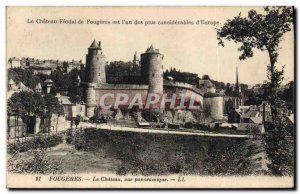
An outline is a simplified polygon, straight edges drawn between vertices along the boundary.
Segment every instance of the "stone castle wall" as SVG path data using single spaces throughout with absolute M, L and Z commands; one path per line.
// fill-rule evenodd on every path
M 107 84 L 102 87 L 97 87 L 94 89 L 95 93 L 95 100 L 96 106 L 99 106 L 100 104 L 100 100 L 102 95 L 109 93 L 113 94 L 114 98 L 110 97 L 106 97 L 104 103 L 106 105 L 114 105 L 115 103 L 116 98 L 118 94 L 125 94 L 129 96 L 127 103 L 122 105 L 128 106 L 129 104 L 136 94 L 140 94 L 142 97 L 143 102 L 145 102 L 147 97 L 148 91 L 148 86 L 144 85 L 124 85 L 122 86 L 118 84 L 117 85 L 113 84 Z
M 195 102 L 194 104 L 198 106 L 200 103 L 201 110 L 203 107 L 203 99 L 202 95 L 199 94 L 188 88 L 176 87 L 164 86 L 164 93 L 166 93 L 168 97 L 168 100 L 170 97 L 171 99 L 173 94 L 184 94 L 186 97 L 186 99 L 190 99 L 193 96 L 195 100 Z
M 113 94 L 114 98 L 110 97 L 106 97 L 104 103 L 106 105 L 113 105 L 115 104 L 116 96 L 121 93 L 123 94 L 127 94 L 129 96 L 128 103 L 123 105 L 128 106 L 131 101 L 136 94 L 141 94 L 143 103 L 145 103 L 147 98 L 148 92 L 148 86 L 146 85 L 127 85 L 123 84 L 119 85 L 109 84 L 104 85 L 106 86 L 100 87 L 95 87 L 93 90 L 95 97 L 93 102 L 95 106 L 99 106 L 100 104 L 100 100 L 102 95 L 109 93 Z M 195 99 L 195 105 L 199 105 L 199 103 L 202 110 L 203 104 L 203 97 L 197 93 L 189 89 L 180 88 L 176 87 L 166 87 L 164 88 L 164 92 L 165 94 L 166 92 L 168 100 L 172 98 L 172 94 L 176 93 L 179 98 L 180 93 L 181 94 L 185 94 L 187 100 L 188 99 L 189 99 L 193 96 Z
M 95 115 L 95 108 L 99 106 L 101 97 L 110 92 L 114 97 L 106 97 L 104 103 L 106 105 L 114 105 L 118 94 L 126 94 L 130 97 L 124 105 L 125 106 L 129 106 L 129 104 L 137 94 L 141 94 L 143 103 L 145 103 L 147 99 L 147 94 L 152 93 L 160 94 L 167 93 L 168 95 L 168 99 L 172 98 L 172 94 L 185 94 L 186 98 L 189 99 L 195 97 L 195 105 L 200 106 L 199 110 L 207 113 L 214 120 L 223 119 L 223 96 L 217 93 L 209 93 L 190 84 L 164 81 L 163 76 L 163 58 L 164 56 L 151 46 L 145 53 L 141 54 L 141 75 L 144 80 L 143 85 L 121 84 L 107 84 L 105 76 L 105 56 L 100 51 L 100 55 L 96 50 L 90 50 L 86 57 L 87 62 L 86 73 L 87 78 L 86 81 L 86 94 L 87 116 L 90 117 Z

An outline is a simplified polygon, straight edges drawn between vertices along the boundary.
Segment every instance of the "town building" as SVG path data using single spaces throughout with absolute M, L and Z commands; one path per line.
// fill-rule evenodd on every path
M 20 59 L 15 57 L 11 57 L 10 59 L 9 57 L 7 68 L 16 68 L 31 69 L 35 75 L 38 74 L 42 74 L 49 75 L 54 71 L 58 69 L 60 69 L 65 72 L 63 73 L 68 73 L 74 69 L 81 69 L 84 65 L 81 60 L 64 61 L 55 60 L 51 59 L 42 60 L 33 58 L 26 58 L 24 57 Z
M 17 68 L 21 67 L 21 60 L 19 58 L 13 57 L 9 59 L 8 62 L 8 68 Z
M 7 99 L 9 99 L 14 93 L 24 91 L 32 92 L 32 90 L 26 86 L 21 82 L 20 81 L 17 85 L 11 78 L 8 82 L 7 95 Z

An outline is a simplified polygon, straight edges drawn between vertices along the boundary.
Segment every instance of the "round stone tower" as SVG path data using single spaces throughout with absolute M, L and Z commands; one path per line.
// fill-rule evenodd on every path
M 101 42 L 99 42 L 97 43 L 95 39 L 88 49 L 88 53 L 86 56 L 86 82 L 91 83 L 106 83 L 105 66 L 106 62 L 105 61 L 105 55 L 103 55 L 101 47 Z
M 86 87 L 85 93 L 86 99 L 86 116 L 89 118 L 93 117 L 95 112 L 96 102 L 96 95 L 95 88 L 97 85 L 106 83 L 105 68 L 105 57 L 102 52 L 101 46 L 101 42 L 97 42 L 95 39 L 88 49 L 88 53 L 86 56 L 85 83 Z
M 203 107 L 205 114 L 205 116 L 210 118 L 215 121 L 218 120 L 222 120 L 223 118 L 223 94 L 219 93 L 205 93 L 203 97 Z
M 141 69 L 142 77 L 145 78 L 145 84 L 149 84 L 149 91 L 147 92 L 151 93 L 162 94 L 163 92 L 163 59 L 164 55 L 160 54 L 158 49 L 154 49 L 152 45 L 146 50 L 146 52 L 142 54 L 141 55 Z
M 86 116 L 89 118 L 93 117 L 95 115 L 96 101 L 96 94 L 94 89 L 95 85 L 94 83 L 87 83 L 86 90 Z

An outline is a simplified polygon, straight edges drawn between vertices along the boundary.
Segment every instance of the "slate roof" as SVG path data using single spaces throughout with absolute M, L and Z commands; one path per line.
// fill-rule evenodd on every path
M 32 91 L 29 87 L 25 86 L 22 82 L 18 82 L 20 83 L 16 86 L 18 87 L 20 91 L 28 91 L 28 92 Z
M 201 80 L 201 78 L 198 82 L 200 86 L 204 86 L 208 88 L 213 87 L 214 86 L 212 82 L 209 80 Z
M 148 47 L 145 53 L 159 53 L 159 50 L 158 49 L 154 49 L 153 45 L 150 45 L 152 46 Z
M 99 41 L 99 44 L 94 38 L 94 40 L 90 46 L 89 49 L 94 49 L 101 50 L 101 46 Z
M 48 83 L 52 83 L 54 82 L 50 79 L 47 79 L 43 82 Z
M 259 112 L 258 110 L 249 110 L 243 115 L 241 116 L 244 118 L 245 118 L 258 117 L 256 116 L 260 113 Z
M 263 132 L 264 130 L 264 126 L 260 124 L 248 123 L 239 123 L 237 130 L 240 131 L 250 131 L 251 128 L 252 130 L 258 128 L 256 129 L 260 132 Z
M 264 119 L 260 116 L 261 117 L 250 117 L 250 119 L 253 123 L 257 124 L 261 124 L 263 120 Z
M 8 83 L 10 85 L 15 85 L 15 83 L 11 78 Z

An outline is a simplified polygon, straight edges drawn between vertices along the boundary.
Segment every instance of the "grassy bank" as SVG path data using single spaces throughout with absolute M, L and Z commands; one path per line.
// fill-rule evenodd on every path
M 205 137 L 165 134 L 151 134 L 102 130 L 90 128 L 73 134 L 73 143 L 77 150 L 92 152 L 96 154 L 100 151 L 112 158 L 121 161 L 117 167 L 116 173 L 121 175 L 130 174 L 155 175 L 168 174 L 174 174 L 178 173 L 183 174 L 214 175 L 249 175 L 257 173 L 264 173 L 260 171 L 260 163 L 261 157 L 253 157 L 262 151 L 252 140 L 218 137 Z

